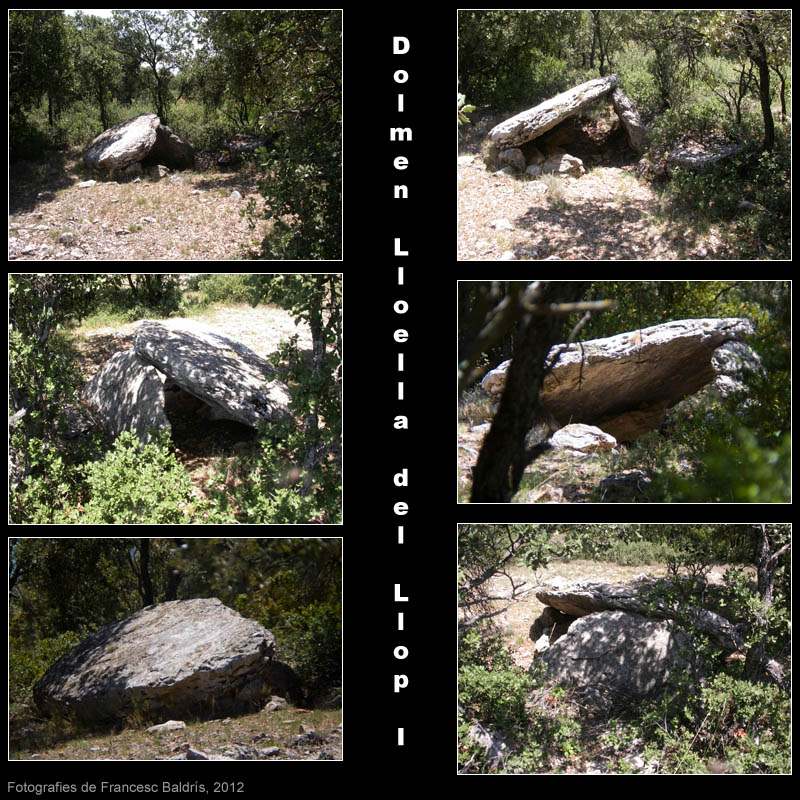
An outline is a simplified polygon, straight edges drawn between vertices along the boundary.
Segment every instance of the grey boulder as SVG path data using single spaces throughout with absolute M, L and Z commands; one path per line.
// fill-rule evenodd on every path
M 626 132 L 630 145 L 636 152 L 640 153 L 644 152 L 647 130 L 632 100 L 624 93 L 620 87 L 615 87 L 611 93 L 611 98 L 614 109 Z
M 159 117 L 154 114 L 144 114 L 111 127 L 100 134 L 90 143 L 84 155 L 84 162 L 87 167 L 107 171 L 120 170 L 145 158 L 155 144 L 157 136 L 157 129 L 160 123 Z
M 177 168 L 191 167 L 194 162 L 194 150 L 188 143 L 184 142 L 167 127 L 163 125 L 156 114 L 143 114 L 118 124 L 99 134 L 88 146 L 84 155 L 84 163 L 89 168 L 116 174 L 134 164 L 145 161 Z
M 100 723 L 123 719 L 136 710 L 149 717 L 167 720 L 191 715 L 224 714 L 252 708 L 251 698 L 240 696 L 244 688 L 260 680 L 274 653 L 275 640 L 272 634 L 255 621 L 246 619 L 215 598 L 173 601 L 147 607 L 126 619 L 104 626 L 52 665 L 32 691 L 38 709 L 46 715 L 74 717 L 88 723 Z
M 163 381 L 157 370 L 139 357 L 133 350 L 116 352 L 83 389 L 82 398 L 97 415 L 108 432 L 115 437 L 127 430 L 133 431 L 142 442 L 150 441 L 153 431 L 171 428 L 164 410 L 164 396 Z
M 574 687 L 586 704 L 609 708 L 655 695 L 667 687 L 672 677 L 692 670 L 688 636 L 674 622 L 651 620 L 639 615 L 622 611 L 605 611 L 584 616 L 573 623 L 564 636 L 552 643 L 540 656 L 549 679 L 561 684 Z

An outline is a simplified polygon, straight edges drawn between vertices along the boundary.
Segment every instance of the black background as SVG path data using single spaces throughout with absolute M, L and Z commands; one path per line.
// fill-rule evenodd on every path
M 243 779 L 246 794 L 265 795 L 288 790 L 276 784 L 275 769 L 289 779 L 302 768 L 302 780 L 290 792 L 333 791 L 341 780 L 368 790 L 432 788 L 431 778 L 456 779 L 455 726 L 456 684 L 455 579 L 458 521 L 638 521 L 790 521 L 792 506 L 680 505 L 516 505 L 472 506 L 455 504 L 455 406 L 456 280 L 519 279 L 781 279 L 789 277 L 788 263 L 504 262 L 456 262 L 456 135 L 451 106 L 456 88 L 456 8 L 385 3 L 344 9 L 344 261 L 324 264 L 249 264 L 248 271 L 344 272 L 344 525 L 325 528 L 230 528 L 230 535 L 342 535 L 344 539 L 344 762 L 14 763 L 8 779 L 40 783 L 112 780 L 119 782 L 179 781 Z M 406 401 L 396 401 L 397 351 L 405 352 Z M 413 142 L 389 142 L 389 127 L 412 127 Z M 392 56 L 392 36 L 408 36 L 412 47 L 407 55 Z M 391 690 L 394 672 L 408 673 L 411 686 L 397 695 Z M 410 416 L 410 430 L 394 432 L 391 421 L 398 412 Z M 410 471 L 409 488 L 395 488 L 391 477 L 405 467 Z M 396 299 L 408 300 L 411 311 L 399 318 L 391 308 Z M 409 185 L 409 200 L 393 200 L 394 183 Z M 400 347 L 391 337 L 398 326 L 409 330 L 409 341 Z M 393 503 L 406 500 L 411 510 L 403 519 L 393 515 Z M 396 173 L 391 163 L 398 154 L 409 158 L 409 169 Z M 396 68 L 409 71 L 410 80 L 400 87 L 391 79 Z M 398 644 L 409 647 L 409 659 L 396 662 L 391 652 Z M 392 255 L 395 236 L 411 254 L 405 259 Z M 400 583 L 409 603 L 393 603 L 394 583 Z M 202 270 L 230 272 L 233 265 L 200 264 Z M 396 266 L 405 266 L 406 286 L 396 286 Z M 406 631 L 395 631 L 396 612 L 405 612 Z M 397 727 L 405 727 L 406 746 L 395 746 Z M 405 113 L 396 112 L 397 91 L 405 93 Z M 397 524 L 405 526 L 405 545 L 396 544 Z M 156 263 L 139 269 L 162 270 Z

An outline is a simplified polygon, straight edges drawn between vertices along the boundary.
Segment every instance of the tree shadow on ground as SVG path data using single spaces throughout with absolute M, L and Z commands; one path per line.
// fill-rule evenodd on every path
M 13 215 L 35 211 L 39 207 L 54 199 L 57 191 L 69 188 L 77 182 L 77 176 L 68 174 L 73 158 L 69 153 L 51 152 L 42 161 L 28 161 L 22 160 L 11 163 L 9 171 L 9 213 Z
M 530 247 L 558 255 L 568 249 L 570 259 L 611 260 L 639 260 L 650 257 L 655 244 L 651 235 L 653 223 L 652 211 L 643 200 L 621 200 L 617 195 L 611 203 L 601 200 L 584 199 L 561 204 L 553 203 L 546 209 L 533 206 L 524 214 L 513 221 L 516 228 L 528 232 Z M 688 257 L 688 252 L 698 245 L 703 232 L 702 228 L 693 219 L 689 228 L 689 222 L 674 222 L 677 231 L 669 244 L 678 251 L 680 257 Z M 554 227 L 558 231 L 554 236 Z

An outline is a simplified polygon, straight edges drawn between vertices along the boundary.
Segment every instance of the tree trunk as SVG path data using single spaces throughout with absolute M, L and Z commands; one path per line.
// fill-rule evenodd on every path
M 140 591 L 143 607 L 153 605 L 155 601 L 152 579 L 150 572 L 150 539 L 142 538 L 139 543 L 139 579 Z
M 770 98 L 770 74 L 765 47 L 763 43 L 759 43 L 758 48 L 758 57 L 756 62 L 759 70 L 759 92 L 763 119 L 764 121 L 764 141 L 762 147 L 763 151 L 769 151 L 773 150 L 775 137 L 774 130 L 774 121 L 772 116 Z
M 768 659 L 766 655 L 766 638 L 767 616 L 773 602 L 775 575 L 778 568 L 781 556 L 789 550 L 790 542 L 776 550 L 771 540 L 766 525 L 762 523 L 760 530 L 759 549 L 757 559 L 757 590 L 762 606 L 756 614 L 755 629 L 760 630 L 765 634 L 749 649 L 745 662 L 745 675 L 752 680 L 762 680 L 765 676 L 782 686 L 784 679 L 783 669 L 775 659 Z
M 48 107 L 48 123 L 50 127 L 54 127 L 54 119 L 53 100 L 49 91 L 47 95 Z
M 786 77 L 779 67 L 773 65 L 771 68 L 775 72 L 779 79 L 780 83 L 781 118 L 781 122 L 786 122 L 786 98 L 785 93 L 786 81 Z
M 319 302 L 311 305 L 308 321 L 312 336 L 312 366 L 313 382 L 318 388 L 321 384 L 321 375 L 324 364 L 325 350 L 325 342 L 322 309 L 324 302 L 324 278 L 317 278 L 322 287 L 322 292 L 318 294 Z M 309 442 L 303 465 L 304 474 L 301 495 L 305 496 L 309 494 L 313 487 L 314 470 L 320 457 L 319 438 L 319 419 L 317 411 L 317 402 L 315 398 L 311 411 L 306 417 L 304 424 L 305 436 Z
M 550 314 L 533 314 L 523 334 L 517 340 L 499 408 L 481 449 L 473 474 L 471 502 L 509 502 L 517 490 L 529 458 L 525 438 L 534 423 L 542 414 L 539 393 L 545 375 L 547 355 L 552 346 L 563 339 L 564 317 Z M 586 290 L 586 282 L 547 283 L 542 290 L 541 303 L 545 308 L 548 304 L 578 301 Z
M 169 573 L 164 600 L 167 601 L 173 601 L 177 599 L 177 591 L 184 575 L 180 570 L 173 568 Z

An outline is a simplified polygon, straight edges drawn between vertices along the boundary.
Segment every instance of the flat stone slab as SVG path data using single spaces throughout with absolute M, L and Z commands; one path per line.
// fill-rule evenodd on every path
M 134 350 L 143 361 L 155 367 L 172 381 L 211 407 L 216 418 L 235 420 L 254 428 L 260 424 L 289 418 L 290 394 L 287 386 L 277 378 L 275 368 L 244 345 L 198 323 L 183 321 L 179 323 L 144 321 L 139 325 L 134 337 Z
M 253 684 L 261 684 L 263 670 L 272 658 L 275 647 L 274 636 L 255 621 L 244 618 L 215 598 L 173 601 L 147 607 L 126 619 L 104 626 L 52 665 L 33 690 L 36 706 L 46 715 L 74 716 L 86 722 L 101 722 L 123 718 L 138 708 L 163 719 L 181 718 L 194 713 L 230 713 L 251 703 Z
M 667 169 L 678 167 L 695 172 L 704 172 L 723 159 L 731 157 L 742 151 L 743 145 L 733 144 L 714 146 L 708 146 L 701 143 L 691 141 L 675 147 L 667 156 Z
M 550 360 L 560 353 L 555 366 L 545 379 L 541 394 L 544 410 L 562 426 L 578 422 L 596 426 L 620 441 L 630 441 L 660 425 L 668 408 L 715 380 L 716 374 L 712 358 L 717 348 L 728 342 L 740 341 L 754 332 L 750 320 L 738 318 L 680 320 L 591 341 L 556 346 L 549 354 Z M 500 394 L 505 384 L 505 377 L 510 361 L 505 361 L 485 376 L 481 386 L 491 394 Z
M 493 128 L 488 135 L 490 141 L 497 147 L 508 148 L 516 147 L 538 137 L 569 117 L 575 115 L 618 86 L 618 79 L 615 74 L 582 83 L 504 121 Z
M 170 424 L 164 412 L 164 396 L 163 381 L 157 370 L 139 357 L 133 350 L 116 352 L 84 387 L 82 398 L 99 417 L 110 434 L 115 437 L 127 430 L 133 431 L 141 441 L 148 442 L 153 431 L 163 429 L 170 430 Z

